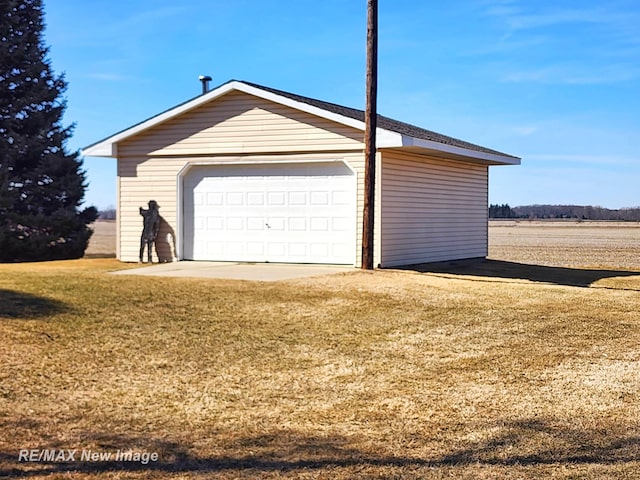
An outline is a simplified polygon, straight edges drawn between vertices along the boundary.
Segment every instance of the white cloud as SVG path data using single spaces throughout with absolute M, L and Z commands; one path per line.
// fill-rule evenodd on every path
M 514 70 L 503 74 L 499 81 L 507 83 L 536 83 L 578 85 L 592 85 L 618 83 L 640 78 L 640 69 L 636 66 L 622 63 L 607 65 L 575 64 L 556 64 L 533 69 Z
M 523 125 L 519 126 L 512 126 L 511 129 L 516 135 L 523 136 L 529 136 L 535 133 L 539 130 L 538 126 L 532 125 Z
M 640 79 L 640 31 L 637 27 L 640 23 L 640 12 L 634 3 L 622 1 L 603 3 L 592 0 L 584 0 L 579 8 L 565 8 L 552 1 L 525 2 L 521 0 L 479 0 L 480 13 L 491 25 L 490 41 L 480 42 L 470 50 L 470 55 L 489 55 L 493 58 L 492 71 L 498 73 L 498 80 L 505 83 L 564 85 L 606 85 L 632 81 Z
M 523 7 L 521 2 L 499 2 L 488 2 L 483 14 L 502 20 L 508 29 L 508 34 L 512 34 L 518 31 L 538 29 L 560 25 L 573 24 L 595 24 L 608 25 L 617 28 L 628 25 L 630 21 L 634 21 L 626 11 L 615 11 L 612 4 L 588 8 L 584 4 L 581 8 L 565 9 L 560 9 L 553 7 L 545 9 L 544 2 L 526 3 L 528 11 Z
M 540 154 L 526 155 L 528 161 L 539 162 L 559 165 L 574 164 L 578 164 L 584 167 L 592 166 L 595 167 L 629 167 L 640 168 L 640 159 L 625 156 L 615 155 L 591 155 L 569 154 L 551 154 Z
M 89 73 L 85 75 L 86 78 L 90 78 L 96 80 L 102 81 L 117 82 L 125 81 L 130 80 L 126 76 L 116 73 L 101 73 L 95 72 L 97 73 Z

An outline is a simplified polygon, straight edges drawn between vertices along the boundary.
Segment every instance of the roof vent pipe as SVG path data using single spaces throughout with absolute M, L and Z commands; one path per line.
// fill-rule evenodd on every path
M 208 76 L 201 75 L 200 74 L 199 79 L 202 84 L 202 94 L 204 94 L 208 92 L 209 88 L 209 83 L 212 79 L 212 77 Z

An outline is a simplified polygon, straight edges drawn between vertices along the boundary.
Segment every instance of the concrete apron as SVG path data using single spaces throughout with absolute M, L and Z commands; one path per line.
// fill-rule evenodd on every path
M 354 270 L 354 266 L 341 265 L 295 264 L 261 263 L 208 262 L 203 261 L 182 261 L 177 262 L 147 265 L 136 268 L 110 272 L 116 275 L 133 275 L 202 278 L 259 281 L 278 281 L 348 272 Z

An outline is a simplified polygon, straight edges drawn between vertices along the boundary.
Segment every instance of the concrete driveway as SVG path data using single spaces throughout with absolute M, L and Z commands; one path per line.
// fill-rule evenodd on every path
M 337 265 L 295 264 L 261 263 L 206 262 L 200 261 L 182 261 L 178 262 L 147 265 L 136 268 L 111 272 L 116 275 L 135 275 L 226 279 L 257 281 L 278 281 L 348 272 L 356 270 L 353 266 Z

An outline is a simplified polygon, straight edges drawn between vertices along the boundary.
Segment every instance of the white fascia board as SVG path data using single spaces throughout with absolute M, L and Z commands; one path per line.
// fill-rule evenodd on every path
M 115 143 L 111 143 L 103 141 L 87 147 L 81 150 L 81 155 L 85 156 L 104 157 L 117 157 L 117 147 Z
M 358 130 L 365 131 L 365 122 L 332 112 L 326 110 L 303 102 L 301 102 L 239 82 L 232 82 L 237 84 L 237 90 L 301 111 L 338 123 L 351 127 Z M 402 135 L 396 132 L 380 128 L 376 128 L 376 143 L 378 148 L 385 148 L 398 147 L 402 146 Z
M 521 161 L 520 158 L 468 149 L 428 140 L 415 138 L 410 136 L 402 135 L 402 146 L 423 148 L 442 152 L 486 161 L 493 164 L 514 165 L 520 165 Z
M 365 123 L 361 121 L 340 115 L 306 103 L 297 101 L 292 99 L 245 84 L 241 82 L 231 82 L 235 84 L 235 89 L 279 104 L 323 118 L 352 127 L 356 129 L 364 131 L 365 127 Z
M 377 128 L 376 131 L 376 148 L 393 148 L 402 147 L 403 145 L 404 136 L 402 134 L 385 129 Z

